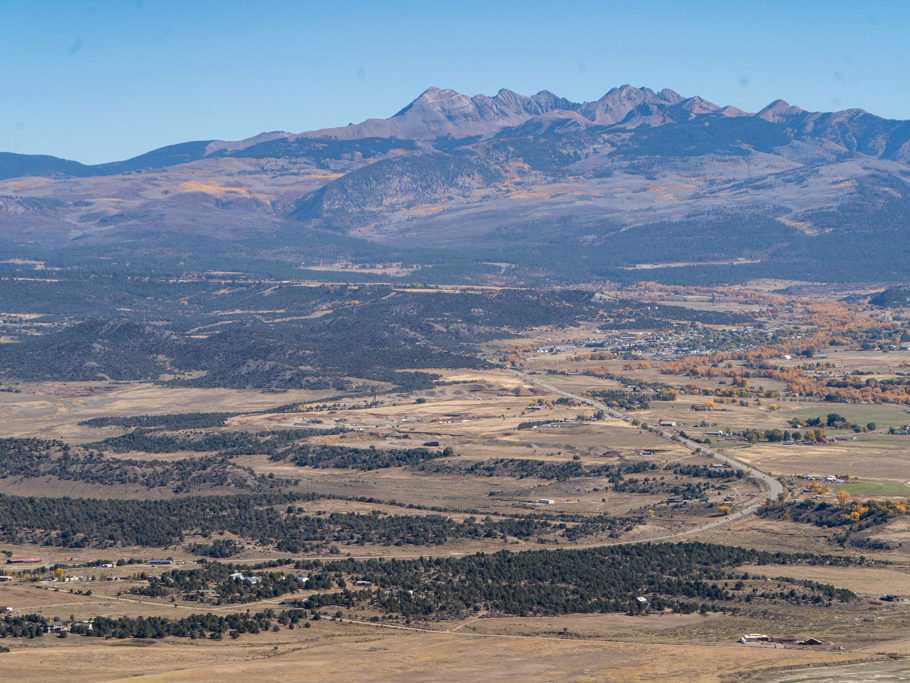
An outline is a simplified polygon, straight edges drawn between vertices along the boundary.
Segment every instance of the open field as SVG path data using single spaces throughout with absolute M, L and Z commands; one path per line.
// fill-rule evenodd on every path
M 46 438 L 66 438 L 76 442 L 99 438 L 99 431 L 79 426 L 79 422 L 98 417 L 191 412 L 232 412 L 261 410 L 296 401 L 314 401 L 338 392 L 292 391 L 272 394 L 255 391 L 220 389 L 172 388 L 148 383 L 130 382 L 62 382 L 30 384 L 19 387 L 19 393 L 0 393 L 0 417 L 4 437 L 40 436 Z
M 787 573 L 794 578 L 807 579 L 844 586 L 859 594 L 875 597 L 885 594 L 905 595 L 910 594 L 910 568 L 905 567 L 885 568 L 868 567 L 859 572 L 854 568 L 830 567 L 811 567 L 787 567 Z M 743 566 L 743 570 L 752 572 L 757 571 L 771 575 L 775 569 L 767 567 Z
M 879 432 L 886 431 L 890 427 L 899 427 L 910 422 L 910 415 L 906 406 L 888 405 L 841 405 L 829 406 L 816 404 L 812 406 L 790 408 L 787 412 L 786 417 L 800 417 L 804 418 L 822 416 L 831 412 L 837 412 L 853 422 L 863 425 L 874 421 Z
M 899 483 L 906 478 L 910 464 L 910 454 L 905 446 L 905 437 L 886 437 L 867 439 L 860 437 L 855 441 L 838 442 L 834 444 L 793 445 L 771 444 L 758 444 L 737 450 L 737 458 L 777 473 L 783 476 L 804 473 L 816 475 L 847 474 L 865 479 L 891 479 Z
M 832 683 L 845 680 L 862 681 L 890 681 L 901 683 L 910 680 L 910 668 L 905 658 L 866 663 L 864 664 L 811 666 L 794 671 L 790 670 L 780 670 L 765 674 L 759 673 L 743 679 L 755 683 L 773 682 L 778 683 Z
M 837 485 L 838 490 L 845 490 L 852 495 L 873 496 L 893 496 L 906 497 L 910 496 L 910 487 L 907 483 L 887 480 L 859 480 Z
M 691 646 L 684 657 L 671 645 L 576 640 L 555 635 L 547 637 L 481 636 L 471 634 L 394 631 L 341 624 L 329 624 L 311 629 L 249 637 L 240 644 L 190 644 L 167 642 L 130 647 L 128 643 L 90 642 L 74 646 L 71 641 L 21 646 L 3 656 L 5 674 L 18 680 L 46 680 L 65 667 L 71 680 L 207 681 L 218 677 L 228 680 L 297 681 L 304 671 L 306 680 L 507 680 L 545 677 L 551 680 L 630 680 L 644 677 L 670 681 L 717 681 L 724 674 L 772 667 L 855 660 L 851 656 L 798 650 L 779 650 L 736 646 Z M 346 655 L 338 657 L 339 647 Z

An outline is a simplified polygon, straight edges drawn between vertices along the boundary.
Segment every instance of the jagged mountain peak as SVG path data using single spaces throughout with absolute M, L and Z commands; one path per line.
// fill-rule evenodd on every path
M 530 97 L 502 88 L 492 97 L 482 94 L 470 97 L 452 89 L 433 87 L 427 89 L 409 104 L 388 119 L 371 119 L 355 125 L 306 133 L 306 137 L 332 137 L 342 139 L 353 139 L 365 137 L 395 137 L 426 141 L 448 136 L 459 138 L 479 135 L 484 136 L 495 134 L 504 128 L 518 126 L 532 118 L 556 110 L 574 111 L 578 105 L 544 90 Z
M 731 117 L 736 117 L 749 116 L 750 114 L 736 107 L 728 105 L 719 110 L 719 113 L 724 116 Z
M 693 114 L 703 114 L 714 113 L 720 111 L 721 107 L 698 96 L 693 96 L 695 97 L 688 98 L 679 103 L 679 106 L 683 109 Z
M 676 105 L 683 101 L 682 96 L 672 90 L 664 89 L 657 93 L 646 87 L 639 88 L 626 84 L 608 91 L 603 97 L 596 101 L 583 104 L 579 109 L 580 113 L 593 122 L 602 125 L 611 125 L 624 120 L 635 110 L 648 105 L 669 106 Z
M 756 114 L 756 116 L 767 121 L 775 123 L 780 122 L 788 117 L 805 113 L 805 110 L 791 105 L 782 99 L 776 99 Z
M 501 88 L 494 97 L 494 99 L 499 98 L 508 99 L 520 98 L 525 97 L 516 92 L 506 88 Z
M 686 107 L 688 116 L 719 111 L 719 107 L 699 98 L 685 98 L 671 89 L 654 90 L 625 84 L 611 89 L 601 98 L 593 102 L 577 103 L 543 90 L 530 97 L 505 88 L 501 89 L 492 97 L 484 94 L 469 96 L 450 88 L 430 87 L 389 119 L 370 119 L 359 124 L 305 133 L 305 137 L 331 137 L 339 139 L 354 139 L 366 137 L 394 137 L 426 141 L 449 136 L 456 138 L 493 135 L 504 129 L 521 126 L 536 117 L 547 115 L 547 121 L 553 119 L 552 112 L 561 112 L 554 118 L 573 119 L 580 125 L 613 125 L 621 122 L 625 125 L 656 124 L 680 117 L 678 113 L 668 116 L 661 110 L 679 105 Z M 569 114 L 578 113 L 580 118 Z
M 293 155 L 298 140 L 328 138 L 345 141 L 381 138 L 432 144 L 437 138 L 487 138 L 501 134 L 536 135 L 551 132 L 567 133 L 593 126 L 614 127 L 623 130 L 670 125 L 702 117 L 753 118 L 782 127 L 792 140 L 801 135 L 824 139 L 853 152 L 882 157 L 905 163 L 910 159 L 910 122 L 884 119 L 857 108 L 833 112 L 809 112 L 778 99 L 756 113 L 748 113 L 732 106 L 720 107 L 698 96 L 684 97 L 672 89 L 655 90 L 626 84 L 611 89 L 595 101 L 576 103 L 543 89 L 530 97 L 504 87 L 491 96 L 483 94 L 468 96 L 454 89 L 431 86 L 390 118 L 369 119 L 357 124 L 300 133 L 267 132 L 239 141 L 207 140 L 169 146 L 123 162 L 86 167 L 74 162 L 37 156 L 7 154 L 0 162 L 0 178 L 39 174 L 79 176 L 108 175 L 126 170 L 164 167 L 215 156 L 237 156 L 254 147 L 256 154 L 267 154 L 287 143 Z
M 435 110 L 446 109 L 459 106 L 463 107 L 467 105 L 472 99 L 452 89 L 442 89 L 434 86 L 427 89 L 411 102 L 391 117 L 395 118 L 404 116 L 409 112 L 417 110 Z

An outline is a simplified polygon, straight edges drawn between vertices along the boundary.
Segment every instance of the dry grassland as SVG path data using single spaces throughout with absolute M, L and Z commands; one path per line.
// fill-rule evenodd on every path
M 96 417 L 197 412 L 236 412 L 261 410 L 292 402 L 317 400 L 335 393 L 294 390 L 282 393 L 268 393 L 249 390 L 181 388 L 162 387 L 150 383 L 128 382 L 71 382 L 67 383 L 40 383 L 23 385 L 20 393 L 0 393 L 0 422 L 4 437 L 24 437 L 61 438 L 76 442 L 99 439 L 107 435 L 107 431 L 79 426 L 78 422 Z
M 735 645 L 675 647 L 671 645 L 614 642 L 556 637 L 484 636 L 458 633 L 432 633 L 369 628 L 347 624 L 328 623 L 311 629 L 247 637 L 236 643 L 189 643 L 175 639 L 147 644 L 66 640 L 19 645 L 3 656 L 4 674 L 11 679 L 31 681 L 51 680 L 66 670 L 68 680 L 135 681 L 300 681 L 399 680 L 404 681 L 555 680 L 625 681 L 638 680 L 684 681 L 719 681 L 721 676 L 738 671 L 757 671 L 765 668 L 856 660 L 848 655 L 786 649 L 751 648 Z
M 910 453 L 904 441 L 892 440 L 885 442 L 858 437 L 856 441 L 839 442 L 832 444 L 817 444 L 809 446 L 761 443 L 735 450 L 736 457 L 755 466 L 782 476 L 805 473 L 816 475 L 848 474 L 853 477 L 868 479 L 889 479 L 900 482 L 910 477 Z
M 780 670 L 757 674 L 740 680 L 746 680 L 752 683 L 840 683 L 844 681 L 887 681 L 895 683 L 905 683 L 910 680 L 910 666 L 904 657 L 858 664 L 846 665 L 823 665 L 810 667 L 795 671 Z
M 52 477 L 44 477 L 28 478 L 16 477 L 4 479 L 0 478 L 0 494 L 19 496 L 54 497 L 66 496 L 79 498 L 120 499 L 132 499 L 147 500 L 169 498 L 176 496 L 171 488 L 150 488 L 125 484 L 101 484 L 57 479 Z M 198 491 L 199 494 L 212 495 L 233 495 L 239 492 L 236 488 L 211 486 Z M 193 452 L 192 456 L 197 457 L 201 455 Z M 130 457 L 128 453 L 124 457 Z
M 781 520 L 749 517 L 735 523 L 699 533 L 691 538 L 706 542 L 740 546 L 770 552 L 805 552 L 828 553 L 832 550 L 829 538 L 832 533 L 831 529 Z
M 769 567 L 742 566 L 740 570 L 774 576 L 784 574 L 795 579 L 807 579 L 846 588 L 862 595 L 875 597 L 885 594 L 910 595 L 910 569 L 903 567 L 886 568 L 866 567 L 859 569 L 852 567 L 801 566 Z

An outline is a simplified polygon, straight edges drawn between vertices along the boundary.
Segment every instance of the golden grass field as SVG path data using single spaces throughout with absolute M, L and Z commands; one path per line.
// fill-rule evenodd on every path
M 622 642 L 564 636 L 483 635 L 467 633 L 434 633 L 369 627 L 339 623 L 326 623 L 310 629 L 247 637 L 237 643 L 132 642 L 76 642 L 72 639 L 23 645 L 3 655 L 3 669 L 6 680 L 50 680 L 66 670 L 66 679 L 76 681 L 235 681 L 382 681 L 571 680 L 616 681 L 650 680 L 673 681 L 718 681 L 722 675 L 744 671 L 755 672 L 767 668 L 857 660 L 845 654 L 727 645 L 689 645 L 684 650 L 675 645 Z
M 8 437 L 40 436 L 44 438 L 64 438 L 77 442 L 102 438 L 108 433 L 80 426 L 79 422 L 97 417 L 194 412 L 227 412 L 260 410 L 290 402 L 316 400 L 334 393 L 293 390 L 282 393 L 269 393 L 246 390 L 218 389 L 172 388 L 141 382 L 49 382 L 24 385 L 18 393 L 3 393 L 0 397 L 0 418 L 3 436 Z

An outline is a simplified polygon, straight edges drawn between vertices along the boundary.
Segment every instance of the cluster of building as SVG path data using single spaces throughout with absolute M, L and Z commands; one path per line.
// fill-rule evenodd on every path
M 840 484 L 844 483 L 850 478 L 850 474 L 829 475 L 825 477 L 803 474 L 798 477 L 808 481 L 824 481 L 829 483 Z
M 645 353 L 660 356 L 674 357 L 709 353 L 720 348 L 733 351 L 740 351 L 755 348 L 765 342 L 774 331 L 769 327 L 759 330 L 752 326 L 745 326 L 734 332 L 726 332 L 714 330 L 707 332 L 703 329 L 692 328 L 673 332 L 650 332 L 646 334 L 624 332 L 601 338 L 592 338 L 578 343 L 587 348 L 602 348 L 617 354 L 632 353 Z
M 539 347 L 536 352 L 540 354 L 553 354 L 574 352 L 581 348 L 592 349 L 603 349 L 617 354 L 632 353 L 646 353 L 661 356 L 679 356 L 708 353 L 717 349 L 721 340 L 707 337 L 704 330 L 691 329 L 675 332 L 651 332 L 647 333 L 623 332 L 579 340 L 566 340 Z M 769 330 L 758 330 L 748 325 L 735 335 L 729 333 L 713 332 L 714 335 L 724 335 L 722 347 L 732 350 L 743 350 L 757 347 L 771 334 Z M 594 330 L 594 334 L 601 334 L 601 330 Z M 757 339 L 755 335 L 761 335 L 761 339 Z

